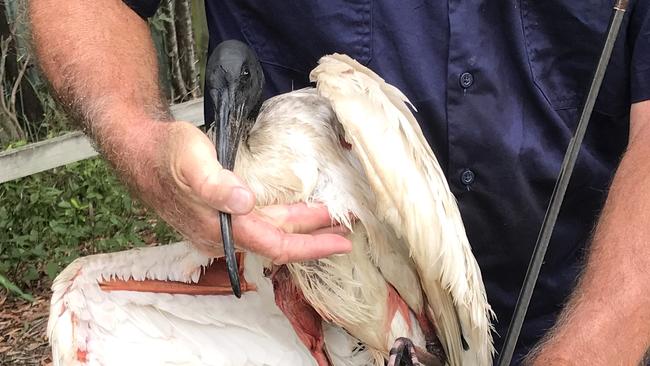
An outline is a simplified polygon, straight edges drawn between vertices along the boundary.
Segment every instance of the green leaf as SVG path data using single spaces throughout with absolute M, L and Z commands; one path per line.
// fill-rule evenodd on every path
M 71 205 L 76 209 L 80 209 L 82 208 L 79 202 L 75 198 L 71 198 L 70 201 Z
M 0 285 L 1 285 L 11 292 L 28 301 L 33 302 L 34 300 L 33 296 L 24 292 L 16 285 L 7 279 L 4 275 L 0 274 Z
M 44 249 L 42 243 L 31 248 L 31 253 L 36 256 L 39 257 L 46 257 L 47 254 L 45 250 Z
M 60 268 L 58 264 L 54 262 L 48 262 L 45 267 L 45 271 L 48 276 L 53 281 L 59 272 Z
M 34 266 L 30 266 L 27 271 L 23 274 L 23 278 L 22 279 L 23 283 L 28 284 L 33 281 L 39 278 L 39 276 L 38 272 Z
M 9 150 L 27 145 L 27 141 L 25 140 L 19 140 L 14 142 L 13 142 L 8 145 L 7 146 L 6 150 Z
M 117 226 L 121 226 L 121 223 L 117 216 L 110 216 L 109 220 L 112 224 Z
M 49 225 L 52 230 L 53 231 L 58 234 L 62 234 L 62 235 L 67 233 L 67 229 L 65 225 L 58 221 L 54 220 L 50 222 Z

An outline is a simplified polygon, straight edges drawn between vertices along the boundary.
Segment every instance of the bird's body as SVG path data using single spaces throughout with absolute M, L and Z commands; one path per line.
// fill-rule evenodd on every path
M 244 260 L 244 293 L 241 301 L 230 295 L 211 295 L 165 294 L 166 290 L 137 294 L 120 288 L 96 285 L 114 276 L 195 282 L 209 260 L 185 246 L 174 249 L 149 248 L 147 257 L 140 251 L 125 252 L 119 261 L 107 263 L 100 257 L 83 258 L 67 269 L 55 282 L 49 333 L 58 359 L 74 359 L 94 357 L 100 341 L 156 338 L 147 346 L 164 347 L 163 339 L 181 342 L 189 357 L 223 360 L 222 364 L 284 364 L 383 365 L 396 338 L 407 337 L 422 351 L 438 337 L 450 365 L 489 365 L 493 351 L 489 325 L 491 315 L 477 265 L 472 255 L 453 196 L 436 161 L 406 104 L 406 98 L 371 72 L 343 55 L 326 56 L 312 73 L 317 89 L 302 89 L 266 100 L 250 129 L 240 133 L 234 169 L 255 194 L 259 205 L 320 202 L 326 205 L 333 220 L 351 229 L 352 253 L 277 267 L 271 261 L 248 252 Z M 134 334 L 117 337 L 112 327 L 121 326 Z M 179 260 L 173 250 L 183 251 L 190 260 Z M 255 336 L 260 338 L 254 349 L 248 349 Z M 69 343 L 76 345 L 76 351 L 67 352 Z M 94 314 L 117 315 L 114 320 Z M 200 364 L 188 359 L 178 364 Z M 105 329 L 92 323 L 108 323 Z M 242 119 L 241 112 L 232 117 Z
M 309 262 L 288 264 L 293 279 L 309 302 L 321 316 L 343 327 L 375 352 L 377 360 L 383 361 L 397 336 L 411 337 L 423 350 L 426 346 L 424 336 L 415 316 L 408 308 L 416 309 L 423 322 L 425 318 L 421 286 L 408 252 L 389 225 L 375 218 L 376 200 L 366 178 L 361 164 L 343 140 L 344 134 L 328 101 L 317 94 L 316 89 L 304 89 L 285 94 L 271 99 L 263 105 L 258 118 L 247 139 L 239 148 L 235 171 L 252 189 L 261 205 L 282 204 L 298 202 L 320 202 L 326 205 L 333 219 L 351 229 L 352 253 Z M 351 220 L 351 215 L 359 219 L 356 223 Z

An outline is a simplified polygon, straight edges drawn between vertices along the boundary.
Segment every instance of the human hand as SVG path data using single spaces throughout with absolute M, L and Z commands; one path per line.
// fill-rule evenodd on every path
M 300 204 L 271 206 L 254 209 L 255 197 L 242 181 L 231 172 L 222 168 L 218 162 L 215 148 L 205 134 L 191 124 L 183 122 L 157 124 L 157 140 L 154 156 L 153 178 L 159 182 L 150 185 L 154 188 L 140 192 L 144 200 L 158 211 L 161 217 L 179 231 L 203 252 L 212 256 L 223 256 L 218 214 L 219 210 L 233 214 L 233 230 L 236 243 L 240 247 L 260 254 L 271 259 L 276 263 L 282 263 L 319 258 L 333 254 L 346 252 L 351 249 L 351 242 L 342 236 L 346 231 L 338 225 L 333 226 L 328 211 L 324 206 Z

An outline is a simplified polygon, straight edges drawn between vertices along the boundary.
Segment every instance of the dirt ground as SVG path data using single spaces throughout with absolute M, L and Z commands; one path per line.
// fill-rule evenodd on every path
M 39 294 L 34 294 L 35 302 L 31 303 L 7 294 L 5 290 L 0 290 L 0 366 L 22 366 L 26 365 L 33 366 L 40 366 L 51 365 L 50 349 L 46 336 L 46 330 L 48 317 L 50 293 L 44 289 Z

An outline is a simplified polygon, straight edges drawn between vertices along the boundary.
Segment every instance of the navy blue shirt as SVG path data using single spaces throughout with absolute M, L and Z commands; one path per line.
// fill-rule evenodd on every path
M 482 270 L 489 301 L 498 316 L 496 346 L 500 349 L 555 181 L 594 68 L 611 13 L 613 1 L 529 0 L 501 0 L 397 1 L 347 0 L 320 1 L 217 0 L 206 2 L 211 49 L 224 39 L 240 39 L 251 45 L 260 57 L 267 79 L 266 96 L 308 86 L 308 74 L 322 55 L 334 52 L 344 52 L 369 67 L 405 93 L 418 109 L 417 117 L 446 174 L 453 193 L 457 198 L 472 247 Z M 650 1 L 631 1 L 612 58 L 531 304 L 515 358 L 515 364 L 552 325 L 572 289 L 583 263 L 586 245 L 604 201 L 609 184 L 628 139 L 630 103 L 650 99 Z

